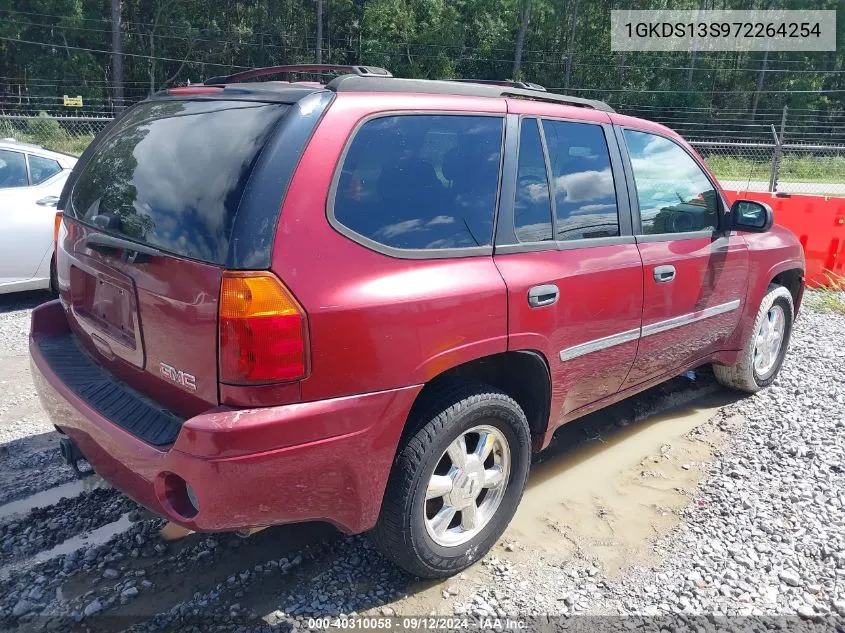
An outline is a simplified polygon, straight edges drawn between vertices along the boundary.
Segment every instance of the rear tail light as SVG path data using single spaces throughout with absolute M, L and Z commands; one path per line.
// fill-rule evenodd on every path
M 278 278 L 268 272 L 224 272 L 220 300 L 220 344 L 219 353 L 221 382 L 232 384 L 244 384 L 294 380 L 303 378 L 307 372 L 307 324 L 304 310 Z

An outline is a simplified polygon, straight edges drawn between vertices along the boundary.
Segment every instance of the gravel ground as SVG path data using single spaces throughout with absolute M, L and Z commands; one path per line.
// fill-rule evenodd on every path
M 451 615 L 475 623 L 486 617 L 521 617 L 531 629 L 614 630 L 641 628 L 677 630 L 681 617 L 695 630 L 725 630 L 728 624 L 759 630 L 774 628 L 793 630 L 810 621 L 821 630 L 845 630 L 845 361 L 845 316 L 804 313 L 798 321 L 785 367 L 773 388 L 731 403 L 681 441 L 699 447 L 695 460 L 664 472 L 660 486 L 677 491 L 677 510 L 644 497 L 641 505 L 672 520 L 639 543 L 629 565 L 613 570 L 591 548 L 543 550 L 533 541 L 520 542 L 507 535 L 480 564 L 444 582 L 419 581 L 389 565 L 364 537 L 347 537 L 322 524 L 271 528 L 244 540 L 232 535 L 194 535 L 169 544 L 159 539 L 160 520 L 148 518 L 113 490 L 95 490 L 13 515 L 0 515 L 0 630 L 175 631 L 275 631 L 306 626 L 310 617 L 362 614 L 385 616 Z M 5 501 L 50 488 L 70 477 L 57 458 L 54 434 L 32 397 L 30 384 L 13 385 L 0 386 L 20 401 L 0 415 L 0 493 Z M 646 413 L 716 389 L 705 371 L 696 383 L 680 382 L 628 401 L 628 414 L 607 415 L 599 422 L 572 423 L 568 432 L 576 459 L 613 450 L 632 429 L 645 429 L 651 421 L 629 424 Z M 28 310 L 42 297 L 0 305 L 0 356 L 20 380 L 29 380 L 24 343 Z M 638 455 L 631 473 L 644 477 L 671 458 L 680 441 L 673 438 L 653 453 Z M 572 535 L 547 531 L 542 539 L 566 541 Z M 57 546 L 69 549 L 42 561 L 45 551 Z M 675 477 L 698 470 L 702 479 L 679 480 Z M 574 613 L 603 618 L 556 619 Z M 723 622 L 718 616 L 745 616 Z M 9 460 L 22 451 L 29 457 Z
M 731 437 L 713 463 L 692 504 L 684 510 L 682 524 L 666 538 L 653 545 L 663 564 L 627 570 L 620 578 L 608 580 L 593 566 L 526 566 L 514 569 L 506 565 L 513 584 L 537 589 L 528 592 L 483 588 L 456 608 L 461 612 L 502 611 L 506 613 L 631 615 L 696 614 L 746 616 L 790 615 L 845 627 L 845 381 L 845 315 L 803 313 L 797 323 L 787 360 L 773 387 L 728 406 L 693 434 L 704 435 L 720 429 Z
M 31 309 L 44 301 L 51 299 L 52 295 L 46 292 L 27 292 L 0 296 L 0 366 L 3 370 L 0 374 L 0 504 L 16 499 L 70 480 L 74 476 L 71 469 L 64 467 L 56 448 L 57 440 L 53 427 L 38 404 L 37 396 L 30 377 L 28 355 L 28 335 Z

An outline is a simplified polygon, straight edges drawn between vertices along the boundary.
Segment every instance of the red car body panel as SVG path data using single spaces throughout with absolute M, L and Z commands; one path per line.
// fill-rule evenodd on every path
M 746 306 L 739 325 L 732 340 L 732 347 L 740 348 L 751 334 L 756 315 L 756 311 L 772 280 L 777 276 L 787 271 L 804 270 L 804 255 L 802 247 L 793 233 L 785 228 L 775 225 L 768 232 L 755 234 L 743 234 L 743 238 L 747 243 L 749 255 L 749 280 L 746 297 Z M 794 307 L 796 312 L 799 310 L 803 296 L 804 284 L 799 287 Z
M 218 267 L 169 255 L 154 258 L 140 265 L 124 262 L 119 253 L 102 252 L 86 246 L 85 238 L 95 232 L 79 222 L 66 219 L 57 252 L 57 276 L 61 300 L 67 308 L 71 327 L 87 350 L 114 375 L 164 406 L 184 416 L 195 415 L 218 404 L 217 383 L 217 352 L 215 343 L 217 334 L 217 301 L 222 273 Z M 134 325 L 134 351 L 121 344 L 108 331 L 108 319 L 99 318 L 99 311 L 130 304 L 130 317 Z M 162 379 L 160 367 L 161 362 L 195 376 L 196 391 L 189 391 L 173 382 Z M 123 294 L 101 293 L 116 278 L 126 285 Z M 129 358 L 134 353 L 138 361 Z
M 33 313 L 30 346 L 32 373 L 42 403 L 51 418 L 60 422 L 62 431 L 69 435 L 101 476 L 152 511 L 197 531 L 219 531 L 303 521 L 325 520 L 350 533 L 370 529 L 378 516 L 384 486 L 407 413 L 421 387 L 411 387 L 337 399 L 256 410 L 215 410 L 186 420 L 176 443 L 167 450 L 157 449 L 110 422 L 64 385 L 40 353 L 37 344 L 40 337 L 61 334 L 69 328 L 61 305 L 56 300 L 38 307 Z M 195 518 L 185 518 L 169 503 L 162 479 L 165 473 L 175 473 L 192 484 L 202 509 Z
M 553 384 L 550 427 L 556 428 L 568 414 L 594 401 L 615 394 L 628 374 L 637 352 L 636 340 L 562 362 L 559 357 L 560 351 L 590 341 L 640 327 L 642 311 L 642 267 L 636 244 L 579 249 L 496 255 L 494 259 L 508 287 L 509 322 L 509 350 L 536 350 L 542 352 L 549 364 Z M 530 308 L 527 299 L 529 286 L 553 282 L 559 287 L 561 296 L 557 305 L 549 309 Z M 619 293 L 620 288 L 626 288 L 624 295 Z
M 60 299 L 33 311 L 30 349 L 35 386 L 50 417 L 75 443 L 100 475 L 153 511 L 195 530 L 228 530 L 321 519 L 350 532 L 362 532 L 375 524 L 392 464 L 408 414 L 424 385 L 444 372 L 474 360 L 509 351 L 533 351 L 544 357 L 551 374 L 549 422 L 536 432 L 535 446 L 546 446 L 558 426 L 705 362 L 732 363 L 750 335 L 759 302 L 775 274 L 803 268 L 801 249 L 793 235 L 777 227 L 764 234 L 728 234 L 718 238 L 643 241 L 583 248 L 430 259 L 399 258 L 376 252 L 338 232 L 326 219 L 333 179 L 350 136 L 367 117 L 388 112 L 468 112 L 504 117 L 523 114 L 628 126 L 670 137 L 695 154 L 681 138 L 663 126 L 621 115 L 539 101 L 432 94 L 338 93 L 303 150 L 285 195 L 274 238 L 270 268 L 304 309 L 308 332 L 309 374 L 300 381 L 246 386 L 218 382 L 218 308 L 222 267 L 167 255 L 134 263 L 85 244 L 93 229 L 68 218 L 57 249 Z M 88 354 L 117 379 L 184 419 L 173 445 L 156 448 L 98 413 L 62 381 L 38 348 L 40 340 L 73 332 Z M 201 504 L 198 514 L 188 518 L 171 503 L 165 480 L 172 473 L 189 482 Z M 678 328 L 639 337 L 640 328 L 735 302 L 737 307 Z M 551 309 L 532 309 L 526 300 L 529 287 L 551 283 L 558 285 L 561 298 Z M 569 358 L 565 351 L 622 332 L 636 332 L 629 341 Z M 654 267 L 672 263 L 679 273 L 677 283 L 655 285 Z M 163 363 L 197 379 L 192 391 L 161 367 Z
M 491 257 L 477 257 L 415 260 L 394 258 L 365 248 L 339 233 L 326 220 L 326 197 L 343 147 L 358 122 L 375 113 L 429 110 L 481 112 L 504 115 L 506 101 L 481 98 L 357 94 L 339 95 L 314 135 L 299 164 L 282 211 L 276 237 L 272 268 L 307 310 L 311 335 L 311 375 L 300 383 L 303 401 L 423 383 L 458 364 L 507 350 L 507 302 L 504 283 Z
M 636 360 L 625 382 L 626 387 L 633 386 L 686 364 L 693 358 L 722 349 L 739 322 L 744 301 L 748 270 L 748 257 L 746 244 L 742 237 L 735 235 L 716 238 L 704 238 L 641 243 L 637 246 L 642 257 L 644 296 L 642 323 L 644 328 L 666 320 L 690 314 L 700 315 L 709 308 L 736 305 L 728 311 L 640 339 Z M 672 265 L 677 270 L 675 279 L 670 283 L 657 283 L 654 277 L 654 269 L 661 265 Z

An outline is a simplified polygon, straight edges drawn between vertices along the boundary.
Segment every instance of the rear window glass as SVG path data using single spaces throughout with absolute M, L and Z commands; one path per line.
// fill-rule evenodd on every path
M 557 240 L 561 241 L 618 236 L 620 232 L 616 194 L 608 148 L 602 128 L 598 125 L 564 121 L 544 120 L 543 126 L 552 173 L 555 204 Z
M 99 145 L 76 182 L 71 197 L 70 211 L 77 219 L 123 237 L 178 255 L 221 265 L 226 259 L 234 220 L 243 191 L 257 157 L 286 106 L 229 101 L 159 101 L 144 104 L 131 111 Z
M 514 226 L 516 235 L 520 242 L 553 241 L 552 228 L 552 216 L 546 165 L 541 139 L 536 119 L 525 118 L 522 122 L 521 127 L 516 192 L 514 208 Z
M 501 117 L 452 115 L 403 115 L 382 117 L 366 122 L 356 134 L 346 154 L 337 186 L 334 204 L 334 220 L 358 234 L 385 246 L 403 249 L 446 249 L 491 245 L 499 178 L 503 123 Z

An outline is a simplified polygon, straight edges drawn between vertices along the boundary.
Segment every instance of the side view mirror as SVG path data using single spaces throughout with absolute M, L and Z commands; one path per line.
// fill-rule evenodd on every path
M 731 205 L 731 213 L 733 217 L 733 227 L 735 230 L 751 232 L 765 232 L 771 229 L 774 223 L 774 216 L 772 208 L 767 204 L 761 202 L 750 200 L 738 199 Z

